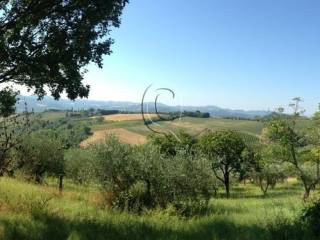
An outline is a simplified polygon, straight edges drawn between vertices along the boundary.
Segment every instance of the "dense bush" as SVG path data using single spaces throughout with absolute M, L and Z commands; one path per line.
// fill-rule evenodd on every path
M 307 229 L 308 230 L 318 238 L 320 238 L 320 201 L 315 201 L 309 206 L 304 209 L 301 218 L 301 220 L 304 225 Z
M 33 119 L 31 127 L 33 131 L 45 130 L 49 130 L 54 132 L 55 137 L 60 139 L 65 149 L 78 147 L 81 142 L 85 139 L 92 134 L 90 127 L 91 121 L 84 122 L 67 117 L 58 119 L 59 120 L 51 121 L 45 120 L 40 117 Z
M 71 179 L 80 184 L 87 184 L 95 180 L 96 180 L 96 167 L 95 160 L 91 151 L 87 149 L 81 149 L 75 148 L 77 149 L 70 149 L 66 152 L 64 156 L 65 162 L 65 172 L 67 177 Z
M 207 203 L 215 187 L 215 184 L 209 162 L 204 159 L 195 157 L 178 152 L 175 156 L 169 156 L 160 153 L 160 149 L 152 145 L 147 145 L 132 147 L 128 145 L 122 144 L 113 136 L 109 136 L 104 143 L 94 147 L 94 151 L 96 155 L 96 160 L 99 165 L 99 177 L 106 195 L 108 203 L 114 207 L 124 210 L 139 212 L 146 208 L 150 208 L 159 207 L 164 208 L 171 204 L 178 206 L 185 201 L 196 203 L 203 199 Z
M 273 155 L 275 149 L 272 145 L 268 146 L 258 145 L 253 148 L 249 148 L 244 152 L 243 157 L 249 159 L 245 162 L 249 163 L 249 168 L 244 169 L 246 173 L 257 186 L 259 186 L 265 196 L 270 188 L 274 188 L 278 182 L 283 182 L 288 176 L 288 168 L 287 164 L 279 163 Z
M 176 155 L 177 152 L 184 152 L 187 154 L 194 154 L 196 151 L 196 147 L 197 139 L 193 136 L 183 131 L 179 131 L 176 135 L 170 134 L 161 135 L 157 134 L 151 135 L 149 137 L 149 142 L 160 149 L 161 154 L 164 154 L 168 156 L 172 156 Z
M 190 117 L 203 118 L 208 118 L 210 117 L 210 113 L 206 112 L 201 112 L 197 110 L 198 111 L 191 112 L 193 111 L 185 111 L 181 114 L 184 116 Z
M 93 150 L 98 168 L 97 176 L 105 192 L 106 197 L 108 202 L 111 206 L 115 206 L 124 208 L 124 204 L 122 200 L 126 194 L 129 194 L 130 187 L 132 186 L 135 181 L 136 177 L 136 162 L 130 158 L 131 150 L 130 146 L 125 144 L 121 144 L 114 136 L 109 136 L 104 143 L 93 146 Z
M 53 136 L 54 134 L 50 131 L 39 131 L 31 134 L 25 137 L 19 148 L 15 153 L 16 163 L 16 168 L 23 171 L 25 174 L 33 179 L 38 183 L 42 183 L 45 174 L 52 176 L 58 176 L 64 174 L 64 165 L 63 156 L 64 152 L 63 147 L 61 141 Z
M 77 147 L 79 146 L 80 142 L 87 138 L 91 133 L 91 129 L 85 124 L 67 120 L 65 123 L 60 125 L 55 128 L 54 129 L 54 130 L 61 140 L 63 144 L 64 148 L 68 148 Z

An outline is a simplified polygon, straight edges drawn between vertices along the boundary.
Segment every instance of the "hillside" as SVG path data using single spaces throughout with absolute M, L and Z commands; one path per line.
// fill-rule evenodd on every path
M 20 96 L 20 101 L 17 105 L 17 110 L 22 112 L 25 108 L 24 102 L 26 102 L 29 109 L 34 109 L 34 111 L 39 112 L 52 109 L 67 110 L 74 109 L 74 110 L 94 108 L 96 109 L 115 110 L 133 112 L 141 112 L 141 103 L 126 102 L 114 101 L 105 101 L 83 100 L 78 100 L 74 101 L 63 99 L 57 101 L 50 97 L 46 96 L 42 101 L 38 101 L 36 96 Z M 217 107 L 218 106 L 169 106 L 164 104 L 158 103 L 158 110 L 164 112 L 191 111 L 195 111 L 208 112 L 213 117 L 224 117 L 247 118 L 252 118 L 265 116 L 270 113 L 266 111 L 255 111 L 235 110 Z M 155 112 L 154 103 L 147 103 L 149 108 L 149 112 Z
M 261 132 L 264 126 L 262 122 L 250 120 L 237 120 L 217 118 L 198 118 L 185 117 L 172 121 L 161 121 L 150 125 L 151 128 L 159 132 L 168 133 L 176 133 L 181 130 L 194 135 L 198 135 L 207 129 L 220 130 L 234 130 L 246 133 L 251 135 L 258 136 Z M 133 144 L 140 144 L 145 142 L 147 138 L 152 132 L 145 126 L 143 121 L 132 118 L 137 114 L 122 114 L 121 120 L 119 120 L 119 115 L 110 115 L 106 117 L 104 121 L 97 124 L 92 125 L 91 128 L 93 135 L 83 142 L 81 146 L 86 146 L 103 140 L 107 134 L 115 134 L 122 142 Z
M 73 119 L 90 127 L 92 134 L 90 137 L 82 142 L 81 146 L 87 146 L 103 140 L 107 134 L 112 134 L 117 136 L 123 142 L 131 144 L 141 144 L 146 142 L 148 135 L 152 134 L 152 131 L 145 126 L 141 114 L 114 114 L 103 116 L 100 120 L 98 116 L 91 117 L 73 118 L 69 117 L 69 119 Z M 180 119 L 176 119 L 172 121 L 163 121 L 155 122 L 149 126 L 158 132 L 169 133 L 176 133 L 181 130 L 195 136 L 200 134 L 207 129 L 216 130 L 232 130 L 248 134 L 257 137 L 261 134 L 264 127 L 264 122 L 255 120 L 225 119 L 227 118 L 205 118 L 183 117 Z M 62 111 L 58 112 L 47 111 L 49 112 L 39 113 L 42 118 L 46 120 L 55 121 L 66 117 L 66 113 Z M 302 119 L 298 122 L 298 126 L 305 128 L 311 125 L 311 121 L 307 119 Z M 148 117 L 155 117 L 155 115 L 151 115 Z

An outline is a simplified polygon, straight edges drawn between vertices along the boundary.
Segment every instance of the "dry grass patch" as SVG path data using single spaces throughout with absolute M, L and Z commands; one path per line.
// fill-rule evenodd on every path
M 142 120 L 142 116 L 139 112 L 139 114 L 115 114 L 103 116 L 105 120 L 114 121 L 127 121 L 138 120 Z M 147 114 L 145 115 L 146 119 L 153 118 L 154 118 L 158 115 L 154 114 Z
M 144 144 L 146 141 L 146 137 L 142 135 L 133 132 L 120 128 L 116 128 L 114 129 L 109 129 L 99 130 L 93 131 L 93 135 L 88 138 L 80 143 L 80 146 L 84 148 L 97 143 L 104 141 L 106 135 L 111 134 L 112 134 L 119 138 L 119 140 L 125 143 L 136 145 L 140 144 Z

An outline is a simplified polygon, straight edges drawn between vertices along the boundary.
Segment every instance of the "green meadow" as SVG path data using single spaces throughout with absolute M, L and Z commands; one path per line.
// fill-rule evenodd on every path
M 0 239 L 45 239 L 49 240 L 60 239 L 140 239 L 246 239 L 294 239 L 294 231 L 292 231 L 294 220 L 299 214 L 304 205 L 301 199 L 302 187 L 295 181 L 285 182 L 269 192 L 268 196 L 263 197 L 258 188 L 250 184 L 234 186 L 232 197 L 228 199 L 221 197 L 210 200 L 210 211 L 207 216 L 184 218 L 176 215 L 169 206 L 166 210 L 150 210 L 141 215 L 130 214 L 104 208 L 99 190 L 96 186 L 88 186 L 84 187 L 67 182 L 64 190 L 61 194 L 57 189 L 55 180 L 51 180 L 43 186 L 39 186 L 16 179 L 0 178 Z

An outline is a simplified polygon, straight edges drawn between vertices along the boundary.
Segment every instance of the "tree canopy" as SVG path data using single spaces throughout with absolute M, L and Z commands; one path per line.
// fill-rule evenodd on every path
M 242 158 L 242 154 L 246 146 L 243 140 L 239 134 L 233 131 L 221 131 L 213 132 L 211 131 L 202 136 L 199 141 L 199 146 L 201 150 L 212 162 L 212 168 L 216 177 L 222 182 L 225 186 L 227 197 L 229 197 L 230 191 L 230 175 L 232 172 L 236 172 L 240 171 L 243 160 Z
M 25 86 L 41 98 L 46 94 L 46 86 L 54 98 L 58 99 L 64 91 L 71 100 L 80 97 L 87 97 L 89 92 L 89 86 L 82 83 L 85 66 L 91 62 L 95 63 L 102 68 L 102 56 L 111 53 L 110 45 L 114 42 L 109 36 L 111 28 L 120 26 L 120 17 L 127 0 L 90 0 L 86 1 L 74 0 L 2 0 L 0 4 L 0 83 L 13 83 Z

